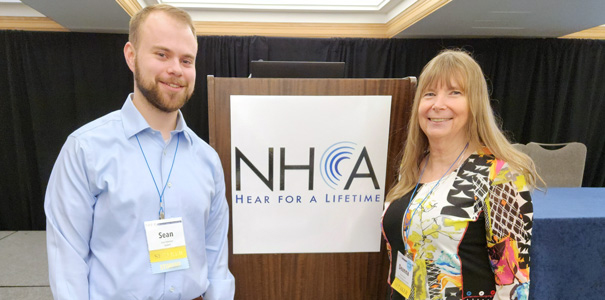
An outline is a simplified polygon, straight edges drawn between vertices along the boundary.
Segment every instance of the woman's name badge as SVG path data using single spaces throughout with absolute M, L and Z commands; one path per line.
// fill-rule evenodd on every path
M 145 222 L 145 228 L 152 272 L 155 274 L 184 269 L 189 268 L 189 262 L 187 256 L 182 218 L 175 218 L 149 221 Z
M 413 268 L 414 264 L 412 260 L 404 255 L 398 251 L 397 259 L 396 264 L 396 269 L 395 278 L 391 286 L 394 289 L 407 299 L 411 293 L 411 288 L 413 280 Z

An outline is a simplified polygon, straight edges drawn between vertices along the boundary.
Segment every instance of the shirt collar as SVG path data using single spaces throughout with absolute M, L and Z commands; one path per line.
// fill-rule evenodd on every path
M 147 122 L 132 102 L 132 98 L 133 94 L 130 94 L 127 98 L 121 110 L 123 126 L 124 126 L 124 131 L 127 139 L 131 138 L 135 135 L 147 129 L 152 129 Z M 176 129 L 171 132 L 183 132 L 183 134 L 190 144 L 193 144 L 193 140 L 187 126 L 181 111 L 179 110 L 178 112 Z

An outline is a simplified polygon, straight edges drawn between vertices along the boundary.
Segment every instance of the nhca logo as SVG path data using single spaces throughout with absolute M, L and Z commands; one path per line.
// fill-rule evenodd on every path
M 297 156 L 292 158 L 288 157 L 287 147 L 279 147 L 279 158 L 275 157 L 275 150 L 272 146 L 267 148 L 267 166 L 251 161 L 239 148 L 235 146 L 235 191 L 241 191 L 242 185 L 242 169 L 243 165 L 250 169 L 255 175 L 269 190 L 274 191 L 276 182 L 274 167 L 278 163 L 278 178 L 280 191 L 285 190 L 287 176 L 293 171 L 308 172 L 308 191 L 314 190 L 315 175 L 318 167 L 321 178 L 325 185 L 334 190 L 349 190 L 353 184 L 365 180 L 369 180 L 374 189 L 379 190 L 380 188 L 371 160 L 366 147 L 362 147 L 353 142 L 343 141 L 334 144 L 326 149 L 322 154 L 316 167 L 316 147 L 308 147 L 308 157 Z M 300 161 L 304 158 L 308 163 L 295 165 L 286 163 L 290 160 Z M 268 171 L 263 173 L 259 169 Z
M 348 190 L 353 182 L 353 179 L 367 177 L 371 179 L 375 189 L 380 189 L 366 147 L 362 148 L 361 152 L 357 151 L 357 144 L 352 142 L 340 142 L 331 146 L 323 153 L 320 164 L 320 172 L 323 180 L 330 188 L 335 189 L 342 185 L 343 179 L 346 179 L 344 187 L 344 190 Z M 353 154 L 359 152 L 359 155 L 351 172 L 349 173 L 344 172 L 342 167 L 347 160 L 354 159 Z M 358 173 L 362 162 L 366 163 L 368 169 L 368 173 Z M 348 174 L 348 178 L 344 176 Z

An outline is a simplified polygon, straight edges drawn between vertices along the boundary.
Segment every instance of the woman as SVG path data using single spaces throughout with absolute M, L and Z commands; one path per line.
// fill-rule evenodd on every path
M 400 168 L 400 180 L 387 196 L 387 207 L 383 216 L 383 229 L 391 262 L 389 281 L 392 287 L 391 299 L 527 299 L 529 291 L 529 253 L 533 212 L 529 192 L 539 177 L 530 158 L 513 148 L 501 132 L 495 120 L 490 104 L 486 81 L 480 67 L 468 53 L 458 50 L 445 50 L 426 65 L 420 76 L 408 128 L 408 135 Z

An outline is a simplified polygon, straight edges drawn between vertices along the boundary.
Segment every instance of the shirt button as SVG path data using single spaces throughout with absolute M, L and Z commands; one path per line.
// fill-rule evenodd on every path
M 171 188 L 172 185 L 169 181 L 168 186 L 168 188 Z
M 166 153 L 167 154 L 165 150 L 163 152 L 164 157 L 165 155 L 166 157 Z
M 173 290 L 175 290 L 173 286 L 171 286 L 169 290 L 171 293 L 175 291 Z

